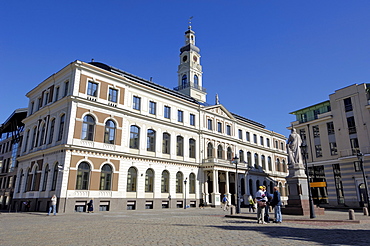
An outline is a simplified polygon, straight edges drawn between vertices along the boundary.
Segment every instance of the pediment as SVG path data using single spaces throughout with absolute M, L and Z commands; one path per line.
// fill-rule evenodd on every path
M 213 114 L 218 115 L 222 117 L 227 118 L 231 120 L 234 120 L 235 118 L 233 116 L 223 105 L 219 104 L 217 105 L 209 106 L 205 108 L 204 109 L 204 110 Z

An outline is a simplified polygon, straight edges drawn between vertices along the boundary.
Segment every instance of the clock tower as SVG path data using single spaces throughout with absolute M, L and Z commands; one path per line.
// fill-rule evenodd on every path
M 195 44 L 195 32 L 191 28 L 190 21 L 189 23 L 188 29 L 185 33 L 185 44 L 180 50 L 180 64 L 178 67 L 178 87 L 175 88 L 175 90 L 192 97 L 200 102 L 206 102 L 206 90 L 202 84 L 202 67 L 200 64 L 200 50 Z

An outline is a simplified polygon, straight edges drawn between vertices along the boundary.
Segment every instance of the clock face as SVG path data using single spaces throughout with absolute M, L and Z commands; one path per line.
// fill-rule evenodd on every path
M 194 55 L 193 58 L 194 62 L 197 62 L 197 58 L 198 60 L 197 56 Z
M 185 62 L 187 61 L 187 56 L 186 55 L 182 57 L 184 58 L 182 59 L 184 63 Z

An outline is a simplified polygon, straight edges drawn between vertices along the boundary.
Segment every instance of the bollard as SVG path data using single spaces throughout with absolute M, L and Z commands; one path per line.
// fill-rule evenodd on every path
M 236 211 L 235 212 L 236 207 L 232 205 L 230 207 L 230 213 L 231 215 L 235 215 Z
M 348 210 L 349 214 L 349 220 L 355 220 L 355 214 L 353 209 L 350 209 Z
M 363 207 L 363 213 L 364 215 L 368 215 L 368 208 L 367 207 Z

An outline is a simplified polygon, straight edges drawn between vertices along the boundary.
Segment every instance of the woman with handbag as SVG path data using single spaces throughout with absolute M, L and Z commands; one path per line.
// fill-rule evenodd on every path
M 267 224 L 264 220 L 265 209 L 267 200 L 263 187 L 264 186 L 260 186 L 258 191 L 257 192 L 255 196 L 256 197 L 257 209 L 257 219 L 258 223 L 265 224 Z

